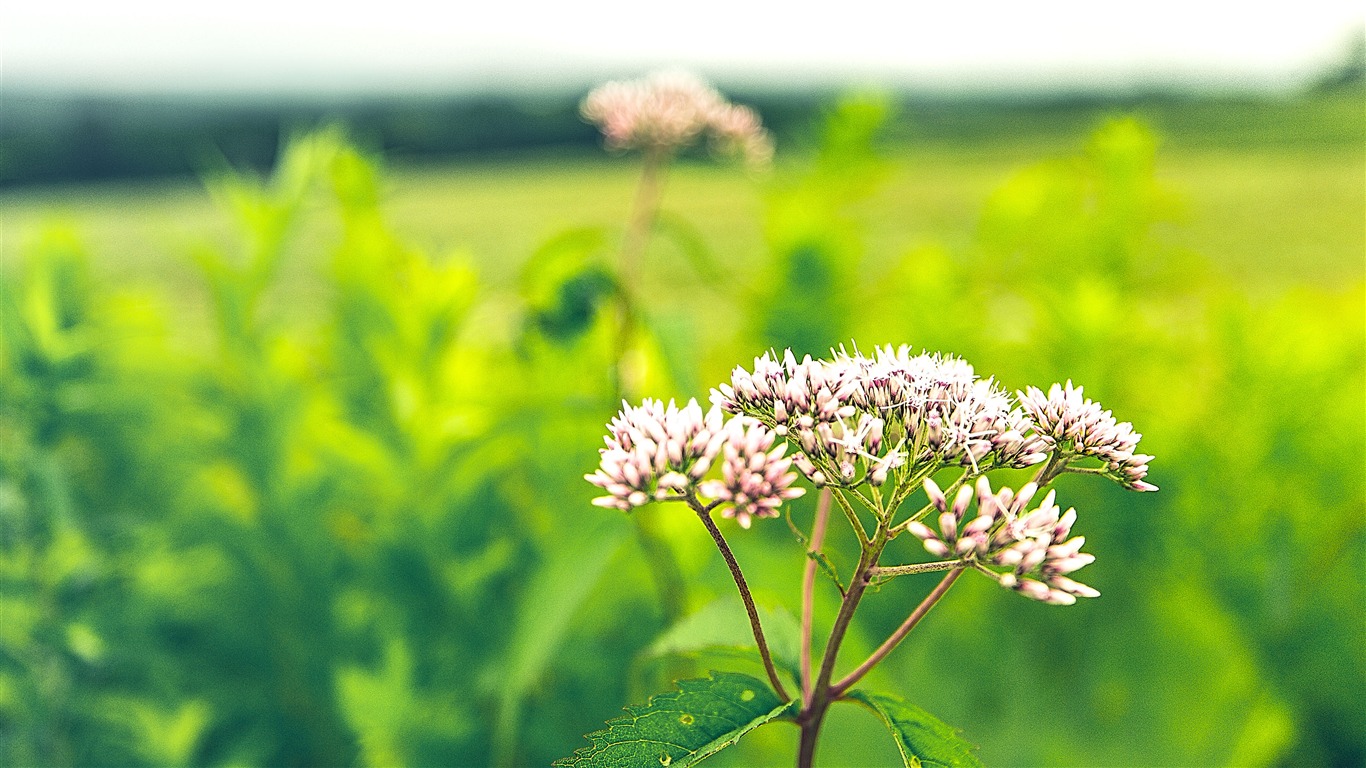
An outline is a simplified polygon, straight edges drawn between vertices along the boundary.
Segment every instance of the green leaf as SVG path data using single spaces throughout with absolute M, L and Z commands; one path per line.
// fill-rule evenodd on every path
M 661 634 L 646 652 L 650 657 L 671 654 L 690 654 L 705 651 L 736 651 L 739 658 L 758 660 L 758 652 L 746 611 L 738 598 L 734 594 L 718 599 L 680 620 Z M 776 663 L 792 675 L 795 680 L 798 676 L 800 627 L 796 618 L 784 608 L 760 606 L 758 610 L 767 641 Z
M 683 768 L 693 765 L 738 741 L 747 732 L 787 713 L 796 702 L 780 702 L 764 681 L 737 673 L 713 672 L 710 678 L 678 681 L 679 691 L 657 695 L 644 706 L 625 707 L 629 715 L 607 722 L 608 728 L 586 735 L 592 746 L 577 749 L 573 756 L 556 761 L 552 765 L 567 768 L 647 768 L 658 765 L 664 768 Z
M 662 210 L 657 215 L 654 222 L 654 229 L 657 234 L 673 242 L 681 252 L 698 277 L 709 287 L 720 290 L 725 290 L 733 284 L 728 271 L 724 269 L 709 249 L 701 232 L 685 218 Z
M 898 697 L 886 694 L 851 691 L 846 696 L 870 708 L 887 726 L 892 733 L 907 768 L 935 767 L 948 768 L 981 768 L 982 764 L 973 753 L 975 746 L 962 739 L 955 729 L 930 714 Z
M 585 601 L 625 541 L 628 530 L 621 516 L 604 514 L 596 523 L 579 527 L 565 533 L 556 547 L 529 581 L 517 614 L 516 628 L 509 642 L 509 653 L 501 685 L 501 698 L 494 730 L 495 764 L 506 764 L 515 747 L 521 724 L 522 701 L 550 665 L 568 631 L 572 617 Z

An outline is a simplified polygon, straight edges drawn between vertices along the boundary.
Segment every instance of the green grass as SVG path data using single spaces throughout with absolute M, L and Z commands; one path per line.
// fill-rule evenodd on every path
M 1157 173 L 1180 200 L 1175 222 L 1160 233 L 1171 245 L 1207 256 L 1217 267 L 1256 292 L 1299 281 L 1331 286 L 1362 277 L 1366 242 L 1366 148 L 1329 146 L 1246 150 L 1180 147 L 1159 151 Z M 486 285 L 503 288 L 513 283 L 519 266 L 545 238 L 571 225 L 613 225 L 624 220 L 635 183 L 635 165 L 628 160 L 575 156 L 560 158 L 513 155 L 498 160 L 396 167 L 389 176 L 386 209 L 397 231 L 409 241 L 439 253 L 464 251 L 474 260 Z M 154 281 L 187 288 L 192 274 L 183 255 L 198 241 L 228 242 L 231 226 L 199 184 L 191 181 L 110 183 L 12 192 L 0 196 L 3 235 L 0 256 L 8 265 L 46 222 L 67 221 L 89 242 L 105 274 L 114 280 Z M 1019 147 L 906 147 L 897 153 L 886 185 L 851 212 L 863 224 L 869 264 L 888 263 L 915 245 L 938 242 L 956 250 L 971 243 L 983 200 L 1011 174 L 1042 158 L 1074 152 L 1084 137 Z M 730 167 L 695 162 L 672 169 L 663 206 L 694 224 L 718 259 L 752 264 L 764 251 L 762 194 L 773 179 L 747 177 Z M 334 224 L 314 216 L 299 245 L 333 242 Z

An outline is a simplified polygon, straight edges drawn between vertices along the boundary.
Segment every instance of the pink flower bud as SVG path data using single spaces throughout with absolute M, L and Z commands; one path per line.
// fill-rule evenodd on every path
M 908 524 L 907 529 L 911 534 L 924 541 L 933 540 L 938 538 L 931 528 L 919 521 L 915 521 Z
M 945 495 L 933 479 L 927 477 L 924 483 L 924 488 L 930 502 L 937 508 L 942 511 L 947 510 L 947 501 Z
M 1055 588 L 1079 597 L 1094 598 L 1100 595 L 1099 591 L 1087 585 L 1079 583 L 1064 576 L 1058 575 L 1050 578 L 1049 583 Z
M 1025 578 L 1021 578 L 1015 586 L 1015 590 L 1032 599 L 1042 601 L 1047 600 L 1051 591 L 1048 586 L 1041 582 L 1033 579 Z
M 959 490 L 954 500 L 951 510 L 955 517 L 961 518 L 965 512 L 973 496 L 973 489 L 968 486 L 963 486 Z

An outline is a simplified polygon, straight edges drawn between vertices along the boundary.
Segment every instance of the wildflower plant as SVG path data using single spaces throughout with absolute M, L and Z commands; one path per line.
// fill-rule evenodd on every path
M 602 395 L 606 404 L 637 398 L 651 369 L 650 353 L 659 346 L 660 326 L 651 321 L 642 272 L 646 254 L 654 235 L 670 238 L 687 249 L 699 274 L 717 276 L 723 272 L 688 224 L 675 217 L 661 221 L 661 206 L 668 169 L 680 152 L 704 142 L 718 155 L 742 158 L 751 170 L 768 165 L 774 152 L 771 137 L 753 108 L 733 103 L 695 75 L 679 70 L 664 70 L 633 80 L 604 83 L 587 94 L 580 107 L 583 119 L 599 128 L 608 151 L 637 155 L 640 173 L 627 221 L 620 232 L 604 227 L 574 228 L 550 240 L 524 268 L 528 297 L 527 349 L 536 348 L 565 354 L 578 363 L 593 359 L 593 368 L 607 373 L 606 380 L 586 400 Z M 641 545 L 653 554 L 647 559 L 666 622 L 680 619 L 687 605 L 687 585 L 666 538 L 646 519 L 637 515 L 630 520 Z M 623 428 L 658 417 L 669 424 L 701 416 L 697 409 L 662 409 L 660 413 L 623 414 Z M 638 500 L 638 488 L 615 503 L 628 509 Z M 650 493 L 674 480 L 651 477 Z M 709 420 L 696 428 L 712 429 Z M 631 451 L 629 440 L 620 450 Z
M 626 361 L 641 322 L 637 298 L 640 285 L 640 265 L 657 219 L 668 167 L 676 154 L 705 139 L 715 154 L 740 157 L 752 171 L 769 166 L 774 152 L 772 138 L 753 108 L 733 103 L 697 76 L 682 70 L 660 70 L 635 80 L 607 82 L 591 91 L 581 103 L 581 117 L 598 127 L 609 150 L 641 153 L 641 173 L 616 266 L 618 329 L 614 353 L 617 395 L 628 396 L 638 388 L 637 375 Z
M 1136 453 L 1140 435 L 1069 383 L 1009 394 L 962 359 L 886 345 L 867 354 L 839 349 L 827 360 L 766 353 L 712 391 L 710 408 L 648 400 L 624 407 L 610 423 L 599 467 L 585 478 L 604 492 L 593 504 L 627 512 L 647 504 L 677 502 L 690 509 L 709 533 L 729 569 L 745 607 L 767 681 L 732 672 L 685 682 L 588 737 L 591 745 L 556 763 L 565 766 L 691 765 L 731 744 L 750 730 L 773 720 L 787 720 L 800 727 L 798 767 L 811 767 L 824 717 L 832 703 L 853 700 L 871 709 L 889 726 L 906 764 L 978 765 L 971 746 L 946 725 L 895 695 L 864 691 L 856 685 L 904 639 L 963 574 L 972 571 L 1023 597 L 1047 604 L 1070 605 L 1101 593 L 1075 576 L 1095 559 L 1073 531 L 1078 512 L 1061 506 L 1051 484 L 1064 473 L 1098 474 L 1136 492 L 1158 490 L 1145 480 L 1151 456 Z M 819 492 L 802 582 L 800 655 L 792 691 L 779 673 L 746 579 L 715 517 L 732 518 L 745 530 L 757 520 L 779 517 L 783 503 L 807 493 L 806 483 Z M 843 676 L 835 673 L 840 648 L 867 588 L 897 577 L 942 573 L 938 584 L 874 652 Z M 858 563 L 848 584 L 833 579 L 843 599 L 819 660 L 813 652 L 813 597 L 817 571 L 830 562 L 823 549 L 832 505 L 839 509 L 859 543 Z M 886 563 L 890 544 L 904 534 L 930 557 L 917 562 Z M 1016 489 L 992 483 L 991 472 L 1033 468 L 1033 478 Z

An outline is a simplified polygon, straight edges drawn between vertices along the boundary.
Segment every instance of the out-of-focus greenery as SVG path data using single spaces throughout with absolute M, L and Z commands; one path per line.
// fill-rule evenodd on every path
M 593 507 L 582 474 L 594 466 L 612 390 L 611 264 L 631 181 L 628 167 L 476 171 L 484 193 L 458 179 L 422 178 L 419 193 L 395 190 L 419 234 L 390 223 L 378 164 L 329 131 L 293 141 L 268 179 L 220 174 L 208 185 L 226 221 L 180 262 L 154 260 L 59 227 L 35 233 L 6 261 L 0 307 L 0 754 L 6 764 L 534 765 L 568 754 L 607 717 L 708 668 L 758 670 L 750 653 L 689 650 L 698 623 L 729 634 L 730 577 L 697 521 L 668 507 L 637 512 L 670 546 L 686 583 L 685 608 L 707 619 L 669 627 L 636 529 L 622 516 Z M 904 342 L 962 354 L 1012 388 L 1070 378 L 1144 433 L 1158 495 L 1062 482 L 1097 561 L 1086 573 L 1104 597 L 1065 609 L 1039 605 L 967 578 L 873 676 L 966 733 L 989 765 L 1359 765 L 1366 757 L 1364 413 L 1366 386 L 1360 149 L 1206 158 L 1166 174 L 1153 132 L 1132 118 L 1105 122 L 1075 150 L 996 179 L 971 159 L 908 166 L 876 142 L 896 117 L 876 99 L 853 99 L 830 111 L 810 154 L 782 164 L 757 198 L 735 170 L 675 169 L 646 269 L 646 334 L 635 355 L 649 396 L 696 397 L 765 347 Z M 772 625 L 795 609 L 802 554 L 786 525 L 773 521 L 730 538 Z M 893 764 L 896 749 L 870 714 L 836 707 L 823 738 L 819 764 Z M 932 584 L 905 577 L 868 597 L 843 655 L 851 666 L 893 629 Z M 791 764 L 796 731 L 771 724 L 716 758 L 720 765 Z M 456 254 L 414 244 L 483 216 L 504 223 L 505 252 L 494 233 Z M 939 174 L 946 195 L 984 198 L 973 214 L 934 214 L 935 191 L 906 184 L 913 173 Z M 1245 251 L 1210 261 L 1190 248 L 1198 234 Z M 1258 182 L 1271 186 L 1260 208 L 1218 209 Z M 537 242 L 525 221 L 573 228 Z M 819 594 L 817 615 L 829 622 L 837 594 Z M 809 527 L 812 498 L 796 504 L 795 523 Z M 1239 239 L 1244 223 L 1270 235 Z

